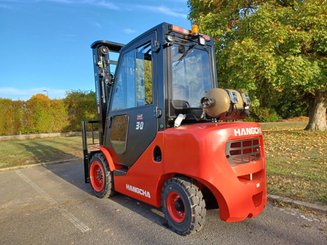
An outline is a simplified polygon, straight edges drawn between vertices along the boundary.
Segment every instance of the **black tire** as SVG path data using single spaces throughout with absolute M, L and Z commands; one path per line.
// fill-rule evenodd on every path
M 172 230 L 181 235 L 188 235 L 200 231 L 204 225 L 205 221 L 206 211 L 205 202 L 201 191 L 193 182 L 193 181 L 186 178 L 180 178 L 174 177 L 174 178 L 167 180 L 163 187 L 162 196 L 162 209 L 168 224 L 168 225 Z
M 95 194 L 98 198 L 110 197 L 114 195 L 115 193 L 113 183 L 113 178 L 112 173 L 109 169 L 108 164 L 106 159 L 103 155 L 102 153 L 95 153 L 91 159 L 90 164 L 89 170 L 90 180 L 90 184 Z

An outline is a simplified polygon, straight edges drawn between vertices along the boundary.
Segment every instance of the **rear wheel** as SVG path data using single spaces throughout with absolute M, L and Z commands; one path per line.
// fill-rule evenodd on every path
M 181 235 L 187 235 L 201 230 L 204 225 L 205 221 L 206 212 L 205 203 L 201 190 L 190 180 L 186 178 L 172 178 L 166 182 L 163 188 L 162 197 L 162 204 L 163 212 L 167 221 L 169 227 L 177 233 Z
M 108 164 L 104 156 L 100 153 L 96 153 L 91 159 L 89 171 L 90 177 L 90 183 L 93 190 L 96 196 L 100 198 L 106 197 L 110 197 L 114 195 L 112 174 L 109 169 Z

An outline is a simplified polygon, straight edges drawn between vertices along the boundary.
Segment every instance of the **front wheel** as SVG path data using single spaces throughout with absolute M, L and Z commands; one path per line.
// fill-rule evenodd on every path
M 186 178 L 173 178 L 168 180 L 165 184 L 163 188 L 162 197 L 162 208 L 169 227 L 177 233 L 181 235 L 187 235 L 201 230 L 204 225 L 205 221 L 206 212 L 205 203 L 201 190 L 190 180 Z
M 110 197 L 114 195 L 113 182 L 112 174 L 109 169 L 107 162 L 104 156 L 100 153 L 96 153 L 91 159 L 89 171 L 90 179 L 90 183 L 93 190 L 96 196 L 100 198 L 106 197 Z

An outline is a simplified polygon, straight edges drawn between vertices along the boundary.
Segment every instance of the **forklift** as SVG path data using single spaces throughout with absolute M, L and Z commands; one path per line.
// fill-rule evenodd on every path
M 82 121 L 82 129 L 85 182 L 90 184 L 96 196 L 100 198 L 109 197 L 120 193 L 161 209 L 170 228 L 180 235 L 188 235 L 201 230 L 205 223 L 206 209 L 213 207 L 219 208 L 220 219 L 227 222 L 236 222 L 257 216 L 265 209 L 267 202 L 266 177 L 266 164 L 262 132 L 258 123 L 240 121 L 248 116 L 251 102 L 248 95 L 238 90 L 217 88 L 216 64 L 213 37 L 199 33 L 198 26 L 193 26 L 191 31 L 172 24 L 162 23 L 145 32 L 126 45 L 108 41 L 97 41 L 92 44 L 98 121 Z M 92 142 L 94 143 L 93 124 L 97 123 L 98 144 L 89 149 L 87 126 L 92 123 Z

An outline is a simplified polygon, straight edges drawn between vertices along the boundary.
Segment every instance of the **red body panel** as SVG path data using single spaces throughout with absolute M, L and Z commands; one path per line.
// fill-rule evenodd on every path
M 130 168 L 125 176 L 114 176 L 114 182 L 115 190 L 139 200 L 157 207 L 161 206 L 161 188 L 166 179 L 178 174 L 190 177 L 196 180 L 211 190 L 217 200 L 220 210 L 220 219 L 227 221 L 241 221 L 248 217 L 254 217 L 261 213 L 264 209 L 267 201 L 266 180 L 266 165 L 263 144 L 263 139 L 261 131 L 253 132 L 249 135 L 243 135 L 239 133 L 242 128 L 259 128 L 258 123 L 238 123 L 205 123 L 182 126 L 178 128 L 172 128 L 158 133 L 154 141 L 131 168 Z M 226 143 L 229 141 L 253 138 L 259 138 L 261 147 L 260 146 L 261 159 L 245 164 L 233 164 L 229 163 L 226 155 Z M 162 153 L 162 158 L 161 162 L 154 162 L 153 151 L 156 146 L 160 146 Z M 112 161 L 110 165 L 116 165 Z M 251 179 L 247 178 L 251 173 Z

